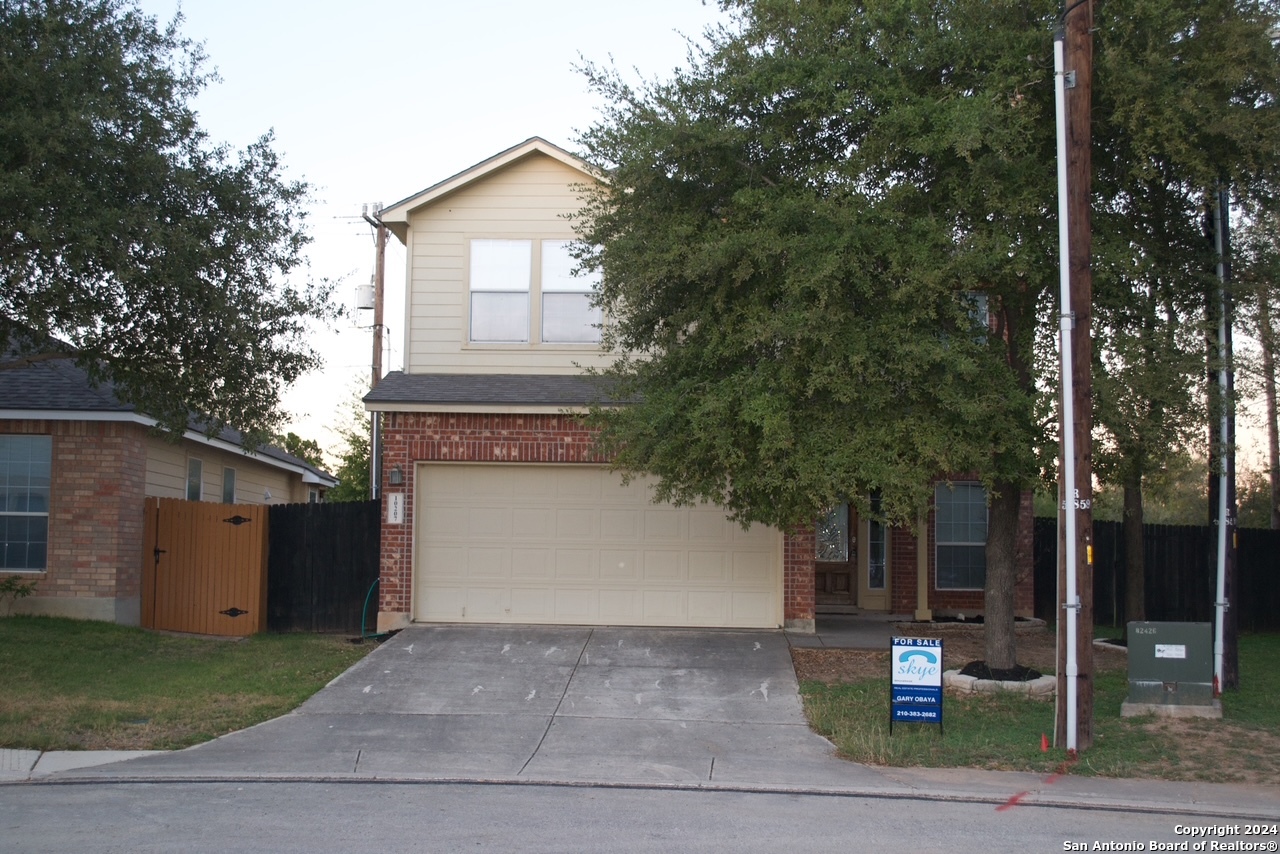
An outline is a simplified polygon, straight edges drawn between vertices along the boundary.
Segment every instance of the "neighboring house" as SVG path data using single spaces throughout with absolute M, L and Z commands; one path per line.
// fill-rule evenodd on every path
M 599 347 L 600 312 L 590 307 L 591 280 L 573 277 L 568 245 L 575 235 L 567 216 L 580 208 L 580 186 L 600 179 L 592 167 L 543 139 L 533 138 L 381 211 L 381 220 L 407 248 L 405 371 L 389 373 L 365 399 L 366 409 L 382 414 L 383 515 L 379 631 L 416 621 L 447 621 L 779 628 L 813 631 L 815 608 L 864 609 L 929 616 L 930 608 L 976 614 L 982 610 L 987 501 L 980 484 L 964 482 L 939 487 L 922 544 L 907 530 L 887 530 L 840 507 L 810 530 L 788 534 L 758 525 L 744 531 L 718 508 L 654 505 L 643 479 L 626 486 L 591 452 L 592 436 L 575 415 L 600 394 L 581 370 L 608 365 L 614 357 Z M 1019 613 L 1031 614 L 1031 504 L 1026 498 L 1025 579 L 1016 592 Z
M 14 613 L 38 613 L 139 624 L 144 499 L 150 496 L 245 504 L 265 504 L 318 501 L 337 479 L 276 448 L 267 446 L 250 453 L 243 449 L 239 432 L 225 429 L 211 438 L 193 427 L 177 442 L 158 433 L 154 421 L 118 400 L 107 386 L 95 388 L 70 359 L 58 359 L 0 370 L 0 575 L 19 574 L 38 583 L 32 596 L 15 602 Z

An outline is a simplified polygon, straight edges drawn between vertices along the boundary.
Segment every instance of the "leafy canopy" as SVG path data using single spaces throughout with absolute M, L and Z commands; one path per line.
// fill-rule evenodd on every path
M 1173 465 L 1203 436 L 1205 412 L 1205 336 L 1217 323 L 1205 317 L 1206 298 L 1216 304 L 1215 248 L 1205 234 L 1206 201 L 1220 181 L 1246 207 L 1274 204 L 1280 170 L 1280 59 L 1273 36 L 1278 8 L 1271 2 L 1128 0 L 1097 4 L 1095 51 L 1095 100 L 1093 136 L 1095 170 L 1093 315 L 1095 419 L 1100 428 L 1095 470 L 1106 482 L 1134 484 Z
M 306 340 L 309 321 L 332 317 L 327 284 L 295 286 L 287 280 L 304 263 L 306 184 L 286 179 L 269 133 L 240 153 L 211 143 L 189 102 L 210 80 L 201 48 L 178 34 L 179 17 L 162 29 L 130 0 L 0 0 L 0 227 L 0 338 L 16 342 L 27 360 L 68 354 L 50 352 L 49 339 L 62 340 L 95 381 L 111 381 L 117 394 L 175 431 L 185 429 L 193 412 L 212 430 L 228 423 L 261 440 L 278 419 L 281 388 L 320 362 Z
M 579 223 L 583 263 L 601 270 L 606 342 L 629 355 L 608 372 L 635 406 L 594 412 L 604 446 L 625 470 L 655 473 L 662 499 L 718 501 L 742 520 L 787 525 L 809 521 L 834 502 L 881 490 L 890 519 L 913 520 L 937 474 L 979 475 L 996 494 L 1028 483 L 1036 469 L 1032 449 L 1047 446 L 1055 394 L 1058 266 L 1052 37 L 1061 4 L 1039 0 L 722 0 L 731 22 L 711 32 L 672 79 L 632 85 L 611 69 L 588 65 L 584 73 L 605 102 L 600 119 L 580 136 L 584 156 L 609 171 L 609 182 L 593 189 Z M 1178 447 L 1197 408 L 1189 372 L 1199 326 L 1190 319 L 1205 283 L 1198 203 L 1218 179 L 1242 198 L 1274 199 L 1280 161 L 1280 65 L 1270 33 L 1278 18 L 1270 0 L 1119 0 L 1095 5 L 1093 165 L 1095 260 L 1103 421 L 1112 437 L 1139 435 L 1148 466 L 1159 466 L 1160 448 Z
M 327 492 L 326 500 L 330 502 L 365 501 L 371 498 L 371 479 L 370 416 L 364 411 L 361 399 L 366 392 L 357 386 L 349 394 L 346 404 L 342 407 L 343 421 L 335 430 L 343 445 L 336 455 L 336 468 L 332 471 L 339 484 Z
M 637 405 L 594 412 L 604 445 L 623 469 L 656 473 L 662 499 L 718 501 L 739 519 L 787 526 L 811 521 L 826 507 L 879 490 L 891 521 L 914 521 L 938 473 L 977 473 L 989 483 L 1023 483 L 1035 472 L 1031 450 L 1038 434 L 1029 366 L 1035 298 L 1053 279 L 1053 158 L 1051 65 L 1047 64 L 1053 4 L 1011 2 L 761 2 L 724 2 L 733 17 L 673 80 L 632 87 L 611 70 L 590 66 L 585 71 L 606 102 L 602 117 L 580 140 L 587 158 L 607 168 L 611 180 L 593 193 L 579 223 L 584 262 L 603 270 L 600 298 L 610 315 L 605 341 L 628 354 L 608 373 Z

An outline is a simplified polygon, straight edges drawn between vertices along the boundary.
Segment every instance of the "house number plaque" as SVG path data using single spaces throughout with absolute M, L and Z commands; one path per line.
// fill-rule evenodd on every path
M 405 497 L 403 493 L 387 493 L 387 520 L 388 524 L 403 524 L 404 520 L 405 506 Z

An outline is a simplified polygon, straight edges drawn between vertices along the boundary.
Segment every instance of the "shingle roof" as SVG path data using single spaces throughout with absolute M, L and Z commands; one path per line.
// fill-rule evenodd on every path
M 118 400 L 109 382 L 96 387 L 91 384 L 85 371 L 68 358 L 34 362 L 19 368 L 0 369 L 0 408 L 69 411 L 102 411 L 125 412 L 134 411 L 134 407 Z M 5 353 L 4 361 L 8 361 L 15 355 L 11 349 Z
M 36 412 L 84 412 L 86 420 L 92 420 L 92 413 L 134 413 L 143 417 L 132 404 L 121 402 L 109 381 L 96 386 L 91 383 L 86 372 L 67 357 L 32 362 L 21 367 L 0 369 L 0 417 L 5 417 L 5 410 Z M 255 454 L 310 471 L 324 481 L 336 481 L 331 475 L 275 446 L 263 445 L 255 449 Z M 224 427 L 212 437 L 237 447 L 244 447 L 244 438 L 240 431 Z M 196 433 L 207 433 L 206 426 L 195 416 L 189 421 L 189 429 Z M 9 345 L 0 359 L 0 364 L 17 358 L 15 349 Z
M 575 375 L 473 374 L 408 374 L 394 370 L 383 377 L 376 388 L 363 398 L 369 404 L 497 405 L 524 406 L 580 406 L 596 403 L 621 403 L 610 398 L 606 381 L 591 376 Z

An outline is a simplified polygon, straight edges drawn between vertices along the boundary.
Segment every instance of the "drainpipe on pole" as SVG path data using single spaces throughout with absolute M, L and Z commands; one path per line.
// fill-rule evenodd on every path
M 1225 642 L 1225 622 L 1228 605 L 1226 594 L 1227 557 L 1228 539 L 1232 533 L 1232 521 L 1229 515 L 1229 500 L 1230 408 L 1229 389 L 1228 316 L 1225 257 L 1226 206 L 1228 202 L 1226 191 L 1217 188 L 1213 216 L 1215 249 L 1217 256 L 1216 271 L 1220 285 L 1219 352 L 1220 440 L 1223 446 L 1219 452 L 1219 487 L 1217 517 L 1217 541 L 1214 656 L 1214 696 L 1220 696 L 1225 684 L 1224 664 Z
M 1064 54 L 1065 29 L 1059 26 L 1054 39 L 1055 85 L 1055 104 L 1057 131 L 1060 267 L 1060 328 L 1062 464 L 1061 507 L 1065 521 L 1065 541 L 1063 551 L 1066 580 L 1065 601 L 1060 605 L 1066 612 L 1066 749 L 1073 754 L 1077 748 L 1077 620 L 1079 603 L 1076 587 L 1076 514 L 1073 365 L 1071 296 L 1070 255 L 1068 220 L 1067 149 Z

